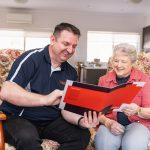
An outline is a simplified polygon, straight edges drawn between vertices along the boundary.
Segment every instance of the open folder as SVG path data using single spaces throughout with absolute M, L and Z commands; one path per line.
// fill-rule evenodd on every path
M 144 86 L 145 82 L 135 82 L 123 84 L 117 86 L 113 88 L 100 87 L 100 86 L 83 83 L 78 82 L 69 80 L 67 80 L 64 90 L 64 95 L 63 95 L 60 103 L 59 108 L 63 109 L 79 114 L 83 115 L 84 113 L 90 110 L 99 112 L 101 111 L 105 113 L 110 110 L 111 107 L 118 107 L 123 103 L 131 103 L 131 102 L 135 96 L 136 96 L 143 86 Z

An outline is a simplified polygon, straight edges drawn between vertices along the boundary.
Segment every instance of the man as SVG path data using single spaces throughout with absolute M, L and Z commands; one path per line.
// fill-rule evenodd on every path
M 47 139 L 51 139 L 56 141 L 60 143 L 59 150 L 84 150 L 89 142 L 90 136 L 88 129 L 80 129 L 83 128 L 89 128 L 97 125 L 98 121 L 95 111 L 92 115 L 90 112 L 82 117 L 76 114 L 70 112 L 64 111 L 60 111 L 58 107 L 64 86 L 67 79 L 73 80 L 77 80 L 77 74 L 75 70 L 67 61 L 74 53 L 79 40 L 80 34 L 79 29 L 72 25 L 67 23 L 62 23 L 56 26 L 53 34 L 50 39 L 51 40 L 51 44 L 42 49 L 36 49 L 25 52 L 24 54 L 15 61 L 5 83 L 3 85 L 1 91 L 0 96 L 3 101 L 1 108 L 2 111 L 7 114 L 7 119 L 4 123 L 4 133 L 6 142 L 16 147 L 17 150 L 42 150 L 41 143 L 43 138 Z

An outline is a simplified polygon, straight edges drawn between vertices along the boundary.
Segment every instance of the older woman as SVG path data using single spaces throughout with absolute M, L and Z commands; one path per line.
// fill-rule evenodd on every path
M 111 111 L 113 113 L 106 115 L 100 115 L 99 118 L 101 124 L 99 128 L 95 137 L 95 142 L 96 150 L 118 150 L 121 146 L 123 150 L 147 150 L 148 141 L 150 137 L 150 92 L 148 91 L 150 88 L 150 80 L 148 76 L 140 71 L 134 68 L 133 66 L 136 61 L 136 50 L 134 46 L 127 44 L 120 44 L 115 47 L 113 52 L 112 61 L 113 71 L 109 72 L 104 76 L 99 79 L 99 85 L 107 87 L 114 87 L 118 85 L 123 83 L 130 82 L 141 81 L 146 83 L 142 89 L 136 96 L 133 100 L 131 104 L 127 104 L 125 108 L 120 112 Z

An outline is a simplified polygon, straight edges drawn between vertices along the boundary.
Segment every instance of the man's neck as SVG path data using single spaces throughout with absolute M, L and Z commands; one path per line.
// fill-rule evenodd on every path
M 55 69 L 61 66 L 61 64 L 55 63 L 52 62 L 52 59 L 51 62 L 53 68 Z
M 61 65 L 61 63 L 57 61 L 57 60 L 54 54 L 53 53 L 52 48 L 53 47 L 49 46 L 49 53 L 51 61 L 51 64 L 54 69 L 60 67 Z

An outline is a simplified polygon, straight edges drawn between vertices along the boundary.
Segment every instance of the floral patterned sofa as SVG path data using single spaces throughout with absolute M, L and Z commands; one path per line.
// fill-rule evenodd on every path
M 23 52 L 23 51 L 15 49 L 2 49 L 4 50 L 0 50 L 0 88 L 1 86 L 5 80 L 13 63 L 16 58 L 20 56 Z M 51 140 L 43 139 L 43 143 L 42 144 L 43 150 L 55 150 L 58 148 L 59 144 L 56 142 Z M 91 128 L 91 133 L 93 136 L 91 138 L 91 143 L 90 141 L 89 145 L 86 150 L 94 150 L 94 148 L 92 146 L 92 142 L 94 138 L 94 133 L 96 132 L 92 129 Z M 14 147 L 9 145 L 10 144 L 5 143 L 5 150 L 15 150 L 15 148 Z
M 5 50 L 0 50 L 0 87 L 5 80 L 14 61 L 17 57 L 21 55 L 23 51 L 19 50 L 9 49 L 3 49 Z M 139 52 L 138 58 L 137 62 L 135 66 L 136 67 L 142 71 L 146 73 L 150 76 L 150 53 Z M 42 144 L 43 150 L 56 150 L 58 148 L 59 144 L 56 142 L 51 140 L 43 139 L 43 143 Z M 94 138 L 96 131 L 95 133 L 95 129 L 90 129 L 91 135 L 91 139 L 89 144 L 86 150 L 95 150 L 94 145 Z M 5 150 L 15 150 L 15 148 L 11 146 L 6 143 L 5 144 Z M 150 150 L 150 145 L 149 143 L 148 150 Z
M 146 53 L 142 52 L 141 51 L 138 55 L 137 61 L 135 65 L 135 67 L 142 71 L 143 72 L 149 75 L 150 78 L 150 52 Z

